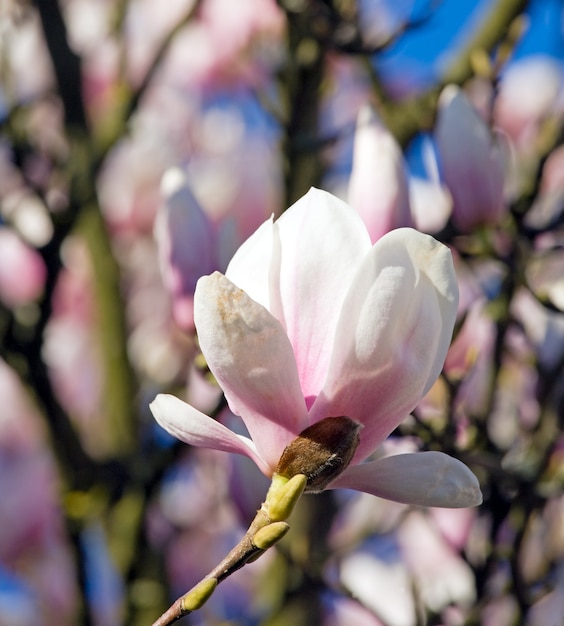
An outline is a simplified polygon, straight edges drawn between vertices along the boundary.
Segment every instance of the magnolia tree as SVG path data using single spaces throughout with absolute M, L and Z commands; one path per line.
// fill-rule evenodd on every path
M 440 5 L 417 12 L 407 3 L 193 0 L 121 2 L 39 0 L 33 3 L 5 3 L 0 10 L 2 137 L 0 145 L 0 390 L 0 624 L 49 626 L 201 624 L 367 626 L 559 624 L 564 613 L 564 320 L 562 67 L 548 57 L 518 55 L 526 36 L 526 1 L 493 2 L 465 28 L 465 43 L 444 51 L 424 75 L 406 63 L 391 77 L 381 59 L 400 58 L 404 37 L 440 22 Z

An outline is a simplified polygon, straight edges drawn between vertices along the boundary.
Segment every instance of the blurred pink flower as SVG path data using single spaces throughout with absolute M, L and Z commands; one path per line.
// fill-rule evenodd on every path
M 27 103 L 52 88 L 54 80 L 53 72 L 45 42 L 39 17 L 35 12 L 28 11 L 25 19 L 18 20 L 17 24 L 3 19 L 1 25 L 3 51 L 6 65 L 4 69 L 5 75 L 10 77 L 11 85 L 11 97 Z M 1 12 L 5 11 L 4 5 Z
M 346 194 L 348 202 L 363 218 L 373 243 L 386 233 L 395 228 L 415 226 L 419 230 L 429 233 L 441 230 L 445 225 L 451 213 L 452 201 L 449 191 L 440 181 L 437 159 L 430 140 L 425 142 L 423 152 L 425 177 L 410 176 L 400 145 L 383 124 L 370 104 L 364 104 L 358 113 L 354 138 L 352 167 Z M 367 94 L 357 94 L 366 102 Z M 345 195 L 337 188 L 337 196 Z M 344 106 L 348 102 L 341 96 Z
M 423 140 L 422 151 L 422 162 L 426 177 L 410 176 L 409 181 L 409 190 L 411 213 L 415 227 L 423 232 L 434 233 L 444 228 L 452 212 L 452 197 L 445 185 L 441 182 L 436 152 L 432 140 L 428 137 Z
M 356 626 L 383 626 L 382 621 L 378 619 L 375 614 L 357 601 L 350 598 L 342 597 L 344 598 L 332 598 L 332 602 L 329 608 L 325 612 L 326 614 L 323 621 L 323 626 L 349 626 L 353 624 Z
M 564 195 L 564 146 L 561 145 L 551 152 L 547 158 L 543 166 L 541 184 L 541 195 L 554 194 Z
M 519 290 L 513 299 L 511 307 L 511 313 L 521 326 L 529 344 L 534 348 L 535 358 L 544 368 L 553 368 L 557 366 L 564 350 L 564 320 L 561 314 L 551 311 L 542 305 L 528 290 L 523 288 Z
M 450 547 L 457 551 L 462 551 L 465 547 L 470 537 L 477 515 L 476 509 L 465 508 L 459 509 L 434 508 L 429 510 L 429 515 L 442 537 Z
M 246 81 L 254 82 L 265 75 L 263 68 L 280 59 L 285 25 L 284 13 L 274 0 L 241 0 L 235 4 L 229 0 L 206 0 L 202 5 L 199 15 L 199 24 L 209 43 L 207 50 L 208 56 L 208 71 L 212 74 L 234 74 L 237 82 Z M 194 58 L 193 47 L 189 57 Z
M 98 190 L 103 211 L 112 235 L 126 236 L 129 244 L 134 237 L 151 231 L 159 201 L 159 185 L 163 172 L 177 157 L 167 130 L 156 125 L 145 108 L 145 113 L 138 122 L 131 136 L 121 141 L 106 158 L 98 180 Z M 165 115 L 175 115 L 174 121 L 175 131 L 180 133 L 179 123 L 180 113 L 160 103 Z M 156 141 L 156 133 L 161 131 L 159 142 Z
M 452 380 L 460 381 L 455 400 L 455 411 L 456 415 L 481 414 L 487 405 L 494 367 L 494 351 L 496 334 L 494 322 L 486 311 L 487 302 L 483 298 L 477 298 L 467 311 L 467 315 L 461 328 L 450 348 L 445 363 L 445 373 Z
M 353 551 L 348 551 L 340 561 L 340 580 L 368 610 L 381 620 L 375 623 L 387 626 L 414 626 L 416 622 L 416 609 L 414 595 L 411 590 L 411 581 L 408 569 L 400 559 L 401 555 L 396 546 L 392 544 L 392 550 L 397 553 L 390 557 L 383 559 L 360 548 Z
M 348 203 L 361 215 L 373 243 L 392 229 L 413 224 L 410 213 L 409 192 L 407 173 L 401 148 L 393 136 L 380 121 L 375 112 L 369 105 L 365 105 L 358 114 L 354 145 L 353 160 L 348 192 Z
M 474 603 L 476 594 L 473 574 L 470 567 L 446 542 L 431 518 L 418 511 L 412 511 L 400 524 L 397 531 L 399 544 L 404 558 L 419 594 L 421 600 L 433 613 L 438 613 L 450 604 L 469 607 Z
M 206 0 L 200 3 L 194 16 L 176 36 L 166 61 L 165 72 L 181 70 L 187 83 L 198 88 L 215 88 L 234 83 L 255 84 L 268 74 L 264 71 L 281 58 L 282 37 L 285 24 L 283 13 L 274 0 L 244 0 L 234 3 L 229 0 Z M 175 0 L 164 5 L 156 0 L 142 0 L 135 11 L 131 11 L 128 21 L 128 42 L 131 73 L 136 81 L 144 74 L 160 43 L 166 35 L 183 17 L 194 3 L 183 0 Z
M 173 396 L 159 395 L 151 405 L 154 416 L 166 430 L 187 443 L 250 456 L 264 474 L 271 477 L 286 446 L 307 427 L 329 416 L 347 416 L 362 426 L 360 441 L 351 465 L 329 486 L 352 488 L 399 501 L 434 506 L 474 506 L 482 500 L 477 480 L 464 464 L 442 453 L 430 452 L 399 455 L 360 465 L 408 414 L 432 385 L 443 367 L 456 315 L 458 292 L 450 251 L 432 238 L 411 229 L 398 229 L 381 238 L 373 247 L 360 217 L 346 204 L 327 193 L 313 189 L 275 222 L 268 220 L 238 250 L 224 275 L 217 272 L 199 279 L 195 295 L 195 321 L 201 348 L 207 363 L 224 392 L 232 411 L 243 419 L 252 439 L 240 436 Z
M 501 151 L 494 141 L 488 128 L 460 89 L 452 84 L 443 89 L 439 102 L 438 120 L 435 129 L 435 138 L 437 143 L 444 180 L 449 189 L 453 199 L 452 221 L 460 230 L 467 232 L 482 224 L 498 224 L 507 210 L 504 198 L 504 164 Z
M 155 233 L 164 285 L 171 295 L 174 319 L 180 328 L 189 329 L 193 327 L 193 301 L 197 280 L 203 275 L 209 274 L 217 268 L 216 253 L 216 237 L 212 223 L 196 199 L 188 185 L 184 174 L 177 168 L 168 171 L 163 179 L 162 188 L 164 199 L 155 222 Z
M 526 224 L 543 232 L 535 241 L 537 249 L 548 249 L 553 248 L 558 251 L 561 236 L 558 228 L 553 227 L 558 221 L 564 199 L 564 146 L 562 145 L 553 150 L 548 156 L 542 168 L 542 175 L 540 183 L 540 193 L 526 217 Z
M 46 276 L 46 267 L 40 255 L 26 244 L 12 229 L 5 227 L 0 227 L 0 299 L 6 306 L 13 307 L 31 302 L 40 296 L 43 290 Z
M 495 123 L 510 137 L 519 151 L 530 151 L 534 146 L 541 125 L 548 115 L 555 112 L 564 81 L 559 61 L 548 56 L 534 55 L 522 59 L 510 65 L 501 78 L 498 96 L 495 101 L 494 116 Z
M 233 204 L 230 211 L 220 216 L 204 209 L 193 194 L 186 174 L 177 167 L 167 171 L 163 179 L 162 192 L 164 197 L 155 222 L 155 236 L 158 248 L 163 281 L 172 298 L 173 318 L 180 328 L 191 331 L 194 326 L 193 300 L 197 279 L 216 270 L 225 270 L 227 263 L 226 256 L 230 257 L 246 237 L 251 234 L 265 218 L 265 206 L 256 201 L 259 197 L 253 197 L 253 192 L 245 193 L 244 198 L 232 196 Z

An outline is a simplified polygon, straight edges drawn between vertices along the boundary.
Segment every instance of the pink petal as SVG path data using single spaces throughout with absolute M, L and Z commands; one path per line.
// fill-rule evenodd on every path
M 182 328 L 193 329 L 193 295 L 198 278 L 213 271 L 216 265 L 214 256 L 215 242 L 212 224 L 192 193 L 184 175 L 178 168 L 167 171 L 163 178 L 162 189 L 165 199 L 159 210 L 155 223 L 155 237 L 157 242 L 163 282 L 171 295 L 175 320 Z
M 430 388 L 441 371 L 451 338 L 457 310 L 458 290 L 450 251 L 434 239 L 411 229 L 398 229 L 381 238 L 370 251 L 351 284 L 338 325 L 329 373 L 321 393 L 311 411 L 313 421 L 329 416 L 345 415 L 364 424 L 355 460 L 365 458 L 404 418 Z
M 43 260 L 39 253 L 24 242 L 15 231 L 6 227 L 0 227 L 0 300 L 9 307 L 14 307 L 28 303 L 38 298 L 41 294 L 44 287 L 47 271 Z
M 365 106 L 359 112 L 355 134 L 353 160 L 348 192 L 348 203 L 361 215 L 373 242 L 394 228 L 412 225 L 410 209 L 408 183 L 403 155 L 399 145 L 393 136 L 382 124 L 370 106 Z
M 256 446 L 271 468 L 275 467 L 284 448 L 307 424 L 307 413 L 298 378 L 294 356 L 288 338 L 281 325 L 264 307 L 257 303 L 219 272 L 199 279 L 195 296 L 195 321 L 201 348 L 211 370 L 224 392 L 232 411 L 243 419 Z
M 435 135 L 441 159 L 443 176 L 453 198 L 453 219 L 459 228 L 469 230 L 482 223 L 495 223 L 501 218 L 505 209 L 504 196 L 504 165 L 501 151 L 494 143 L 489 129 L 474 109 L 462 91 L 457 87 L 450 85 L 442 92 L 439 103 L 439 111 Z
M 269 476 L 271 472 L 266 462 L 257 451 L 253 442 L 247 438 L 237 435 L 223 425 L 172 395 L 164 394 L 159 394 L 149 406 L 154 417 L 161 427 L 174 437 L 190 445 L 245 455 L 253 460 L 265 475 Z
M 328 193 L 313 188 L 299 200 L 276 222 L 279 232 L 282 254 L 280 264 L 280 290 L 283 309 L 283 321 L 295 354 L 303 394 L 311 402 L 319 392 L 326 375 L 337 322 L 346 292 L 360 263 L 370 248 L 370 241 L 365 227 L 356 212 L 343 202 Z
M 454 508 L 472 507 L 481 504 L 482 496 L 477 478 L 462 462 L 441 452 L 431 451 L 418 453 L 404 454 L 388 457 L 372 462 L 350 467 L 331 484 L 329 488 L 350 488 L 402 503 L 423 506 Z

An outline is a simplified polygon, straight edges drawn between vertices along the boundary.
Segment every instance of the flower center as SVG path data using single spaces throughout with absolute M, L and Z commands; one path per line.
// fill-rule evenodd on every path
M 352 459 L 359 442 L 359 433 L 361 425 L 346 416 L 327 417 L 306 428 L 284 450 L 277 465 L 276 474 L 290 478 L 298 474 L 304 474 L 307 478 L 306 492 L 311 493 L 320 492 L 348 466 Z

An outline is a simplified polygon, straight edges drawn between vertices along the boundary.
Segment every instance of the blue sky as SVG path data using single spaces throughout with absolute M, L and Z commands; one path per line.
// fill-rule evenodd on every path
M 404 75 L 406 81 L 424 87 L 433 82 L 442 65 L 448 61 L 480 21 L 494 0 L 440 0 L 432 5 L 427 1 L 415 0 L 412 14 L 415 18 L 428 13 L 429 17 L 420 27 L 410 30 L 400 37 L 396 43 L 375 59 L 375 63 L 383 79 L 401 83 Z M 563 7 L 561 0 L 531 0 L 527 11 L 531 19 L 528 31 L 515 51 L 515 58 L 535 54 L 545 54 L 564 60 Z

